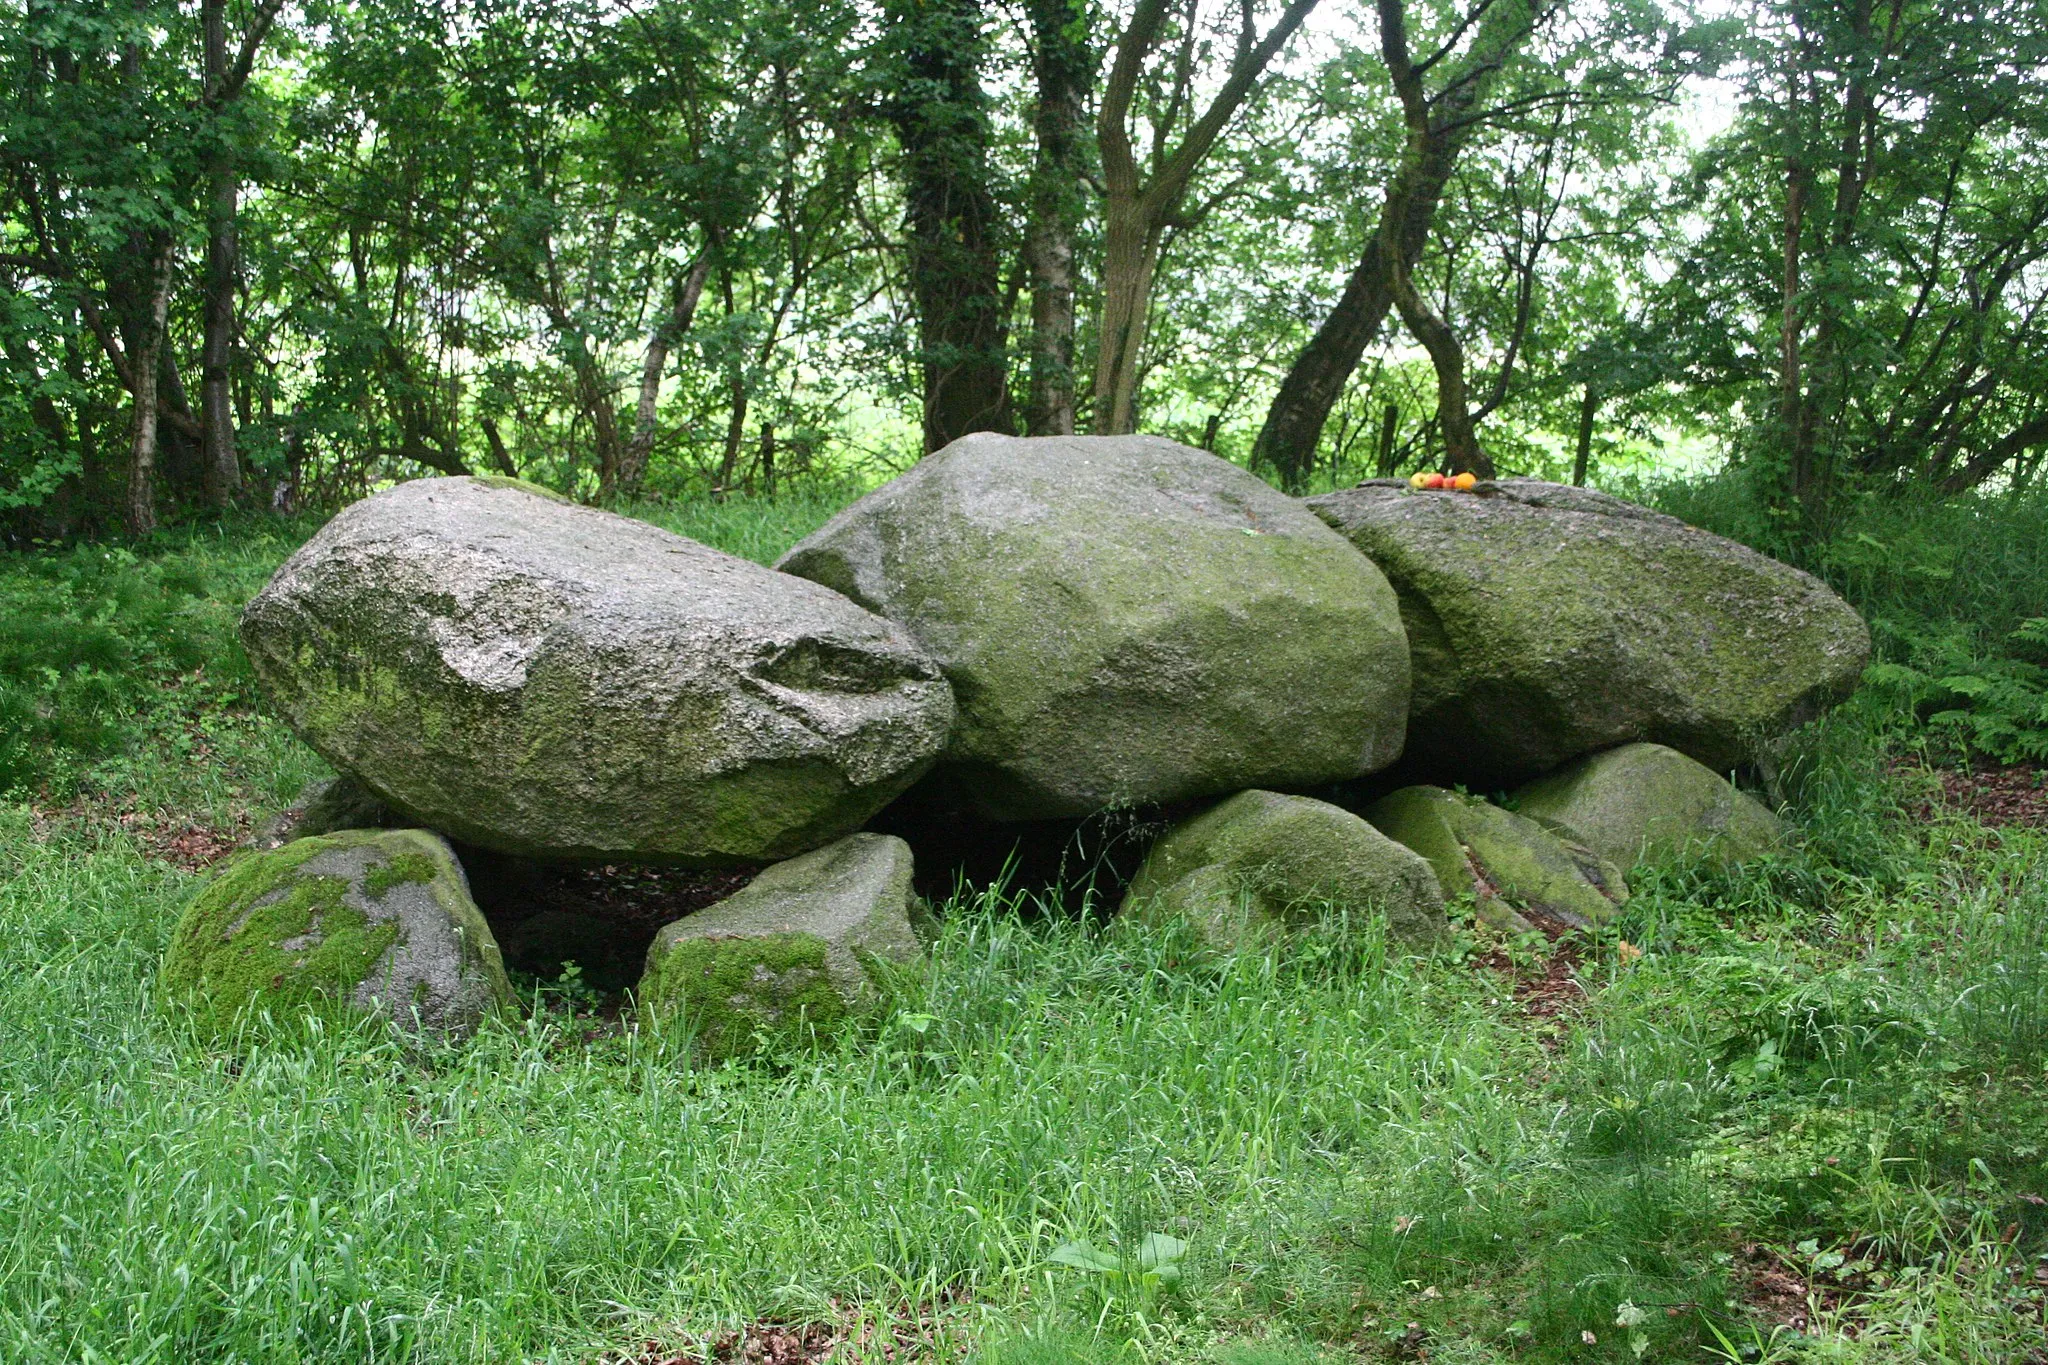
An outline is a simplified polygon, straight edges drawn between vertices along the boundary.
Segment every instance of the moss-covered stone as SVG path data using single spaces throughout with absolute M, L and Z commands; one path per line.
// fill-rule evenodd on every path
M 1663 866 L 1698 858 L 1726 867 L 1767 854 L 1781 845 L 1786 831 L 1772 811 L 1718 774 L 1668 747 L 1640 742 L 1588 756 L 1517 791 L 1515 809 L 1580 842 L 1620 867 Z
M 1869 633 L 1853 609 L 1813 577 L 1733 543 L 1604 494 L 1530 480 L 1504 480 L 1468 494 L 1417 492 L 1396 481 L 1376 481 L 1307 503 L 1386 572 L 1397 593 L 1412 652 L 1414 687 L 1402 772 L 1490 791 L 1520 783 L 1585 753 L 1636 740 L 1667 744 L 1721 771 L 1751 762 L 1767 742 L 1851 692 L 1869 659 Z
M 777 567 L 824 584 L 910 629 L 952 680 L 961 712 L 945 756 L 985 814 L 1001 820 L 1078 816 L 1118 807 L 1215 795 L 1257 785 L 1305 786 L 1353 778 L 1385 766 L 1398 754 L 1408 693 L 1408 655 L 1394 598 L 1382 575 L 1300 505 L 1224 459 L 1157 437 L 1009 438 L 981 432 L 955 442 L 847 509 L 785 556 Z
M 166 992 L 190 1005 L 208 1027 L 225 1027 L 253 1006 L 274 1013 L 356 1010 L 385 1015 L 404 1027 L 455 1035 L 472 1032 L 486 1012 L 514 1003 L 496 943 L 469 894 L 462 870 L 444 840 L 424 830 L 347 831 L 295 841 L 273 851 L 244 855 L 198 893 L 182 915 L 163 967 Z
M 653 1017 L 683 1015 L 694 1026 L 700 1050 L 710 1060 L 747 1053 L 764 1041 L 773 1049 L 835 1036 L 881 1015 L 923 964 L 923 948 L 911 924 L 913 860 L 908 845 L 895 837 L 863 833 L 765 870 L 737 894 L 665 927 L 650 950 L 638 993 L 639 1007 Z
M 1178 825 L 1156 841 L 1126 892 L 1122 912 L 1157 920 L 1185 917 L 1212 943 L 1230 947 L 1272 935 L 1329 910 L 1384 914 L 1390 936 L 1412 943 L 1424 943 L 1446 932 L 1443 895 L 1428 862 L 1387 838 L 1358 816 L 1322 801 L 1255 790 L 1243 792 Z
M 1394 792 L 1364 811 L 1364 817 L 1384 835 L 1427 859 L 1447 897 L 1470 895 L 1482 921 L 1511 929 L 1582 927 L 1608 920 L 1629 895 L 1621 871 L 1586 847 L 1559 836 L 1533 820 L 1474 797 L 1432 786 L 1413 786 Z
M 708 866 L 788 857 L 854 830 L 937 759 L 953 717 L 952 694 L 938 667 L 905 631 L 825 589 L 622 516 L 544 496 L 510 481 L 460 477 L 409 481 L 345 509 L 289 560 L 243 614 L 242 635 L 267 698 L 298 735 L 406 820 L 507 855 L 590 860 L 623 857 Z

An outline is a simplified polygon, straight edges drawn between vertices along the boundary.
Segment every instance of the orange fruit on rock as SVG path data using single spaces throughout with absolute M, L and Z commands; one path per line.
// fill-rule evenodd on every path
M 1474 488 L 1478 481 L 1476 474 L 1468 471 L 1458 474 L 1452 482 L 1454 487 L 1460 491 L 1468 491 Z

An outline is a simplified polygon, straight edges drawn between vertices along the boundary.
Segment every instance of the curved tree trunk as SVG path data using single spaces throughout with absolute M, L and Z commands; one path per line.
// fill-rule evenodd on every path
M 1112 206 L 1105 227 L 1101 337 L 1093 389 L 1093 430 L 1099 434 L 1124 434 L 1135 430 L 1139 357 L 1148 325 L 1151 286 L 1158 250 L 1157 233 L 1148 232 L 1140 214 Z
M 1452 328 L 1432 310 L 1416 290 L 1406 268 L 1396 262 L 1389 272 L 1394 302 L 1411 334 L 1422 344 L 1430 356 L 1437 380 L 1439 425 L 1445 440 L 1446 462 L 1451 473 L 1470 472 L 1483 479 L 1493 479 L 1496 470 L 1477 441 L 1466 384 L 1463 347 Z
M 618 491 L 625 496 L 635 496 L 643 485 L 657 431 L 657 410 L 660 386 L 666 370 L 668 356 L 675 342 L 688 333 L 712 262 L 709 250 L 701 253 L 686 273 L 674 282 L 670 314 L 651 331 L 644 355 L 633 431 L 623 447 L 619 462 Z
M 1446 75 L 1444 88 L 1433 98 L 1422 91 L 1422 75 L 1408 64 L 1402 0 L 1381 4 L 1382 46 L 1402 92 L 1409 137 L 1404 156 L 1389 184 L 1378 224 L 1334 309 L 1284 375 L 1255 446 L 1255 461 L 1271 465 L 1288 487 L 1299 487 L 1314 463 L 1317 446 L 1329 416 L 1395 302 L 1391 278 L 1396 263 L 1404 277 L 1419 262 L 1459 154 L 1473 131 L 1472 114 L 1505 56 L 1528 35 L 1528 27 L 1480 7 L 1482 28 L 1468 62 Z M 1399 262 L 1390 261 L 1384 245 L 1397 234 L 1402 248 Z
M 1171 0 L 1139 0 L 1119 39 L 1096 122 L 1105 193 L 1105 228 L 1102 313 L 1093 391 L 1094 429 L 1098 434 L 1120 434 L 1134 430 L 1140 364 L 1161 241 L 1169 221 L 1181 207 L 1191 179 L 1272 62 L 1319 1 L 1292 0 L 1263 36 L 1257 34 L 1253 6 L 1243 5 L 1236 54 L 1227 77 L 1202 114 L 1188 125 L 1183 141 L 1170 149 L 1164 143 L 1176 120 L 1170 111 L 1150 153 L 1149 179 L 1142 178 L 1132 143 L 1130 115 L 1147 59 L 1163 31 Z M 1192 24 L 1183 43 L 1171 106 L 1180 106 L 1190 94 Z
M 1272 466 L 1286 488 L 1299 491 L 1311 470 L 1322 430 L 1362 356 L 1375 339 L 1393 303 L 1379 233 L 1374 233 L 1337 303 L 1284 375 L 1254 446 L 1254 463 Z

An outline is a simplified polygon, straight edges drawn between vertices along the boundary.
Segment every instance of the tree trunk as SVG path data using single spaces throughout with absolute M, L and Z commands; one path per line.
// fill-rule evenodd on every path
M 932 451 L 971 431 L 1011 429 L 999 245 L 1000 218 L 989 181 L 988 126 L 981 83 L 982 18 L 978 0 L 935 0 L 922 4 L 899 3 L 889 6 L 888 21 L 900 54 L 899 85 L 887 109 L 902 149 L 911 282 L 918 310 L 925 450 Z
M 1789 157 L 1786 168 L 1786 198 L 1783 218 L 1779 398 L 1779 417 L 1786 444 L 1788 476 L 1793 496 L 1803 504 L 1809 498 L 1812 486 L 1810 428 L 1806 418 L 1801 367 L 1801 317 L 1800 312 L 1801 242 L 1810 176 L 1798 159 Z
M 1588 477 L 1593 432 L 1600 401 L 1594 385 L 1589 381 L 1584 389 L 1580 410 L 1571 484 L 1583 488 Z
M 1375 232 L 1339 299 L 1282 379 L 1254 447 L 1254 463 L 1273 467 L 1286 489 L 1299 490 L 1313 463 L 1319 439 L 1330 414 L 1364 354 L 1375 339 L 1392 304 L 1379 232 Z
M 1477 441 L 1465 379 L 1463 348 L 1452 328 L 1427 305 L 1413 285 L 1406 269 L 1397 263 L 1389 271 L 1395 305 L 1408 328 L 1430 355 L 1437 382 L 1439 427 L 1443 431 L 1447 469 L 1454 473 L 1471 472 L 1483 480 L 1495 477 L 1494 466 Z
M 238 174 L 228 136 L 216 109 L 205 161 L 208 236 L 204 288 L 200 423 L 202 428 L 201 483 L 205 501 L 216 507 L 227 507 L 241 491 L 242 481 L 237 450 L 232 398 L 232 359 L 234 338 L 237 261 Z M 229 60 L 227 45 L 225 0 L 202 0 L 201 17 L 205 88 L 210 104 L 228 98 Z
M 1396 442 L 1401 414 L 1398 405 L 1390 402 L 1385 406 L 1377 450 L 1375 469 L 1376 476 L 1382 478 L 1392 477 L 1396 472 Z
M 1088 12 L 1081 0 L 1026 0 L 1035 43 L 1034 67 L 1037 89 L 1034 129 L 1037 147 L 1030 189 L 1030 221 L 1024 246 L 1032 296 L 1032 328 L 1026 428 L 1030 435 L 1066 435 L 1075 430 L 1074 334 L 1074 236 L 1083 211 L 1079 156 L 1087 96 L 1092 85 L 1094 64 L 1088 40 Z
M 567 328 L 571 366 L 576 378 L 579 400 L 592 425 L 594 451 L 597 458 L 600 499 L 609 499 L 617 492 L 620 464 L 620 443 L 617 430 L 616 413 L 608 380 L 588 346 L 586 336 L 565 317 L 558 324 Z
M 710 269 L 711 257 L 707 249 L 673 285 L 670 315 L 652 330 L 644 355 L 634 429 L 622 452 L 618 480 L 620 492 L 627 497 L 637 495 L 643 485 L 657 430 L 657 410 L 660 387 L 672 346 L 689 331 Z
M 1192 26 L 1183 45 L 1164 122 L 1155 126 L 1149 180 L 1141 179 L 1128 122 L 1148 57 L 1165 26 L 1172 0 L 1139 0 L 1118 41 L 1096 122 L 1105 191 L 1103 301 L 1093 396 L 1094 430 L 1115 435 L 1132 431 L 1153 282 L 1165 228 L 1181 207 L 1191 179 L 1271 63 L 1314 8 L 1318 0 L 1291 0 L 1266 34 L 1257 36 L 1252 5 L 1241 6 L 1241 27 L 1230 72 L 1201 115 L 1190 123 L 1180 144 L 1169 149 L 1165 142 L 1190 92 Z
M 1385 243 L 1398 233 L 1404 273 L 1412 270 L 1421 258 L 1456 160 L 1473 127 L 1467 120 L 1486 89 L 1503 47 L 1520 39 L 1518 31 L 1488 28 L 1475 40 L 1473 53 L 1480 66 L 1461 80 L 1454 71 L 1435 99 L 1403 100 L 1410 140 L 1383 202 L 1379 223 L 1333 310 L 1284 376 L 1255 446 L 1255 462 L 1272 466 L 1288 487 L 1298 487 L 1311 466 L 1328 417 L 1394 305 Z M 1400 46 L 1388 63 L 1407 63 L 1402 5 L 1394 4 L 1392 24 L 1382 11 L 1383 47 L 1392 32 Z M 1412 76 L 1419 94 L 1421 76 Z
M 501 473 L 514 478 L 520 477 L 520 472 L 510 455 L 495 419 L 489 416 L 479 416 L 478 422 L 486 438 L 488 451 L 493 464 Z
M 1383 244 L 1399 232 L 1404 267 L 1411 271 L 1420 260 L 1468 132 L 1467 127 L 1444 127 L 1444 119 L 1459 119 L 1480 95 L 1484 82 L 1468 82 L 1432 124 L 1427 122 L 1387 188 L 1377 227 L 1329 315 L 1286 372 L 1255 446 L 1255 458 L 1274 467 L 1287 487 L 1300 487 L 1332 410 L 1395 303 Z
M 1140 353 L 1148 325 L 1152 278 L 1157 265 L 1158 232 L 1149 232 L 1136 207 L 1110 204 L 1105 230 L 1100 338 L 1093 392 L 1093 430 L 1099 434 L 1125 434 L 1135 430 Z
M 1445 90 L 1433 98 L 1424 87 L 1424 68 L 1414 66 L 1408 47 L 1404 0 L 1376 0 L 1383 58 L 1400 101 L 1408 134 L 1401 170 L 1390 187 L 1388 204 L 1382 217 L 1381 254 L 1393 303 L 1409 330 L 1430 354 L 1438 389 L 1437 423 L 1444 436 L 1447 463 L 1451 471 L 1493 478 L 1495 468 L 1479 444 L 1467 389 L 1462 345 L 1447 321 L 1436 314 L 1413 284 L 1405 234 L 1419 218 L 1426 232 L 1435 204 L 1420 202 L 1419 195 L 1440 194 L 1457 151 L 1472 126 L 1466 116 L 1476 105 L 1490 77 L 1529 35 L 1531 27 L 1510 7 L 1480 3 L 1471 14 L 1481 27 L 1472 44 L 1469 70 L 1451 76 Z
M 722 495 L 730 491 L 737 473 L 739 457 L 749 405 L 749 397 L 743 382 L 736 376 L 731 383 L 732 401 L 723 453 L 713 490 L 715 495 Z
M 173 244 L 167 240 L 156 250 L 151 266 L 146 313 L 129 357 L 134 373 L 132 426 L 124 511 L 127 530 L 134 537 L 146 536 L 157 527 L 154 482 L 158 427 L 157 392 L 172 270 Z

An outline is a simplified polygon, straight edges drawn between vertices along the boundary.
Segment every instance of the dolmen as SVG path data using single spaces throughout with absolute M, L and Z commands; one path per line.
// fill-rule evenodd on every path
M 945 778 L 991 821 L 1070 819 L 1129 809 L 1178 811 L 1127 888 L 1122 910 L 1140 924 L 1185 923 L 1218 950 L 1273 944 L 1332 913 L 1379 924 L 1392 940 L 1426 952 L 1460 912 L 1507 930 L 1563 932 L 1611 918 L 1638 868 L 1734 867 L 1787 845 L 1781 819 L 1734 782 L 1789 732 L 1853 691 L 1869 656 L 1869 634 L 1852 608 L 1808 574 L 1606 494 L 1516 478 L 1446 493 L 1385 481 L 1298 501 L 1217 456 L 1156 437 L 963 437 L 851 505 L 768 568 L 514 479 L 446 476 L 402 483 L 347 507 L 284 564 L 243 613 L 241 633 L 268 705 L 340 775 L 196 897 L 175 937 L 165 981 L 204 1020 L 314 1007 L 373 1013 L 418 1031 L 459 1038 L 514 1000 L 450 846 L 554 863 L 641 862 L 695 868 L 763 867 L 740 891 L 661 930 L 637 995 L 643 1019 L 680 1021 L 709 1059 L 871 1027 L 919 979 L 931 919 L 913 891 L 911 846 L 866 827 L 920 777 Z

